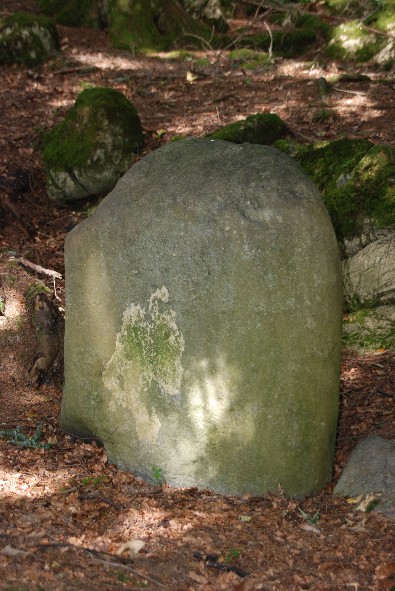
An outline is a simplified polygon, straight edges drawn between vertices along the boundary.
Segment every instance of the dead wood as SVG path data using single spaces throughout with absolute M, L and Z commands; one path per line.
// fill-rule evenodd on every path
M 60 347 L 60 342 L 58 330 L 58 318 L 54 306 L 45 294 L 41 293 L 35 297 L 34 302 L 33 324 L 35 329 L 37 345 L 36 346 L 36 354 L 32 364 L 28 371 L 28 384 L 33 386 L 38 387 L 46 373 L 50 370 L 57 355 Z

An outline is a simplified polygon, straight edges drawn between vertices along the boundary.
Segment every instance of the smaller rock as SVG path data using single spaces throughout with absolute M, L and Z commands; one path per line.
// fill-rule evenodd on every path
M 375 240 L 369 243 L 355 254 L 343 262 L 343 270 L 346 302 L 351 303 L 356 300 L 364 302 L 383 303 L 390 303 L 395 301 L 395 231 L 389 229 Z
M 395 519 L 395 441 L 373 435 L 368 437 L 359 443 L 353 451 L 339 480 L 334 490 L 334 495 L 340 496 L 353 497 L 375 493 L 381 493 L 380 504 L 374 509 L 384 513 Z
M 248 116 L 246 119 L 232 123 L 207 136 L 213 139 L 228 141 L 237 144 L 248 143 L 264 145 L 270 145 L 284 136 L 286 132 L 286 124 L 275 114 L 264 113 L 266 114 L 257 114 Z
M 136 153 L 143 147 L 143 135 L 139 116 L 134 106 L 118 91 L 106 88 L 88 88 L 80 94 L 74 106 L 63 121 L 53 128 L 46 136 L 43 156 L 48 194 L 52 199 L 66 202 L 101 194 L 112 189 L 122 174 L 129 168 L 136 158 Z
M 1 21 L 0 22 L 0 64 L 8 64 L 19 63 L 28 66 L 34 66 L 42 63 L 55 56 L 59 52 L 60 48 L 59 38 L 56 27 L 52 21 L 45 17 L 21 13 L 15 13 L 15 14 Z
M 181 0 L 181 4 L 185 6 L 186 10 L 191 13 L 197 18 L 205 20 L 216 27 L 220 31 L 226 31 L 229 27 L 221 8 L 221 2 L 218 0 Z
M 354 21 L 348 21 L 341 24 L 333 29 L 333 35 L 328 47 L 328 52 L 331 57 L 336 58 L 341 58 L 354 59 L 361 62 L 372 58 L 380 49 L 382 45 L 382 40 L 375 35 L 365 29 L 360 21 L 356 20 Z

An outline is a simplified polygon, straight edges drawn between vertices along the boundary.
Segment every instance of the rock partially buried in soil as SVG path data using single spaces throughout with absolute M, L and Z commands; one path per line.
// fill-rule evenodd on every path
M 62 428 L 75 434 L 101 438 L 111 461 L 154 482 L 157 473 L 172 486 L 209 488 L 227 494 L 276 492 L 280 483 L 286 494 L 300 497 L 319 491 L 331 477 L 337 417 L 342 303 L 341 270 L 336 240 L 327 212 L 314 185 L 292 159 L 270 147 L 202 139 L 172 143 L 148 155 L 129 170 L 91 217 L 72 230 L 66 241 L 67 314 L 65 344 L 65 385 L 61 416 Z
M 118 91 L 107 88 L 90 88 L 80 94 L 74 106 L 63 121 L 52 129 L 46 136 L 43 156 L 48 194 L 54 200 L 68 202 L 107 192 L 113 188 L 120 177 L 136 159 L 136 154 L 143 146 L 143 135 L 139 116 L 134 106 Z
M 10 64 L 17 63 L 32 67 L 42 63 L 55 56 L 60 50 L 59 38 L 56 27 L 52 21 L 48 18 L 24 13 L 17 13 L 3 20 L 0 20 L 0 64 Z
M 373 435 L 366 438 L 359 443 L 353 451 L 334 490 L 334 495 L 355 497 L 377 493 L 382 494 L 378 499 L 378 503 L 375 509 L 384 513 L 395 519 L 395 441 Z

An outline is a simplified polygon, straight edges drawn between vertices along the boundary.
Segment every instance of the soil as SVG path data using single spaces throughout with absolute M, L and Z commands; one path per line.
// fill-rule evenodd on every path
M 197 52 L 196 57 L 209 62 L 172 60 L 165 56 L 143 57 L 112 49 L 104 31 L 60 27 L 63 57 L 38 68 L 8 67 L 1 68 L 0 105 L 0 430 L 20 429 L 29 438 L 42 425 L 42 442 L 51 448 L 18 447 L 5 437 L 0 437 L 0 589 L 57 591 L 62 590 L 165 589 L 196 590 L 323 590 L 388 591 L 395 586 L 394 538 L 395 522 L 380 513 L 357 510 L 358 504 L 331 494 L 352 448 L 369 433 L 395 439 L 394 402 L 395 352 L 377 351 L 364 355 L 344 350 L 341 383 L 341 406 L 333 481 L 320 495 L 300 501 L 286 499 L 283 495 L 260 497 L 222 497 L 209 490 L 175 490 L 162 483 L 152 486 L 108 463 L 104 449 L 94 443 L 74 438 L 58 429 L 63 377 L 61 350 L 52 369 L 38 388 L 29 385 L 27 372 L 35 356 L 34 296 L 37 284 L 46 285 L 58 317 L 58 332 L 61 339 L 64 305 L 64 280 L 22 264 L 20 258 L 63 275 L 63 242 L 68 231 L 91 211 L 92 201 L 64 208 L 47 199 L 40 150 L 42 133 L 62 118 L 83 88 L 94 85 L 120 89 L 138 108 L 147 141 L 142 156 L 178 135 L 203 136 L 223 125 L 259 112 L 275 112 L 287 123 L 290 134 L 300 142 L 348 137 L 395 145 L 394 129 L 395 85 L 393 74 L 368 63 L 357 67 L 327 60 L 317 49 L 297 60 L 276 59 L 272 65 L 250 70 L 232 64 L 226 51 Z M 339 88 L 328 97 L 329 118 L 319 121 L 316 116 L 322 107 L 316 79 L 346 73 L 354 75 L 335 84 Z M 3 0 L 1 11 L 37 11 L 35 0 Z M 357 80 L 355 74 L 366 74 L 370 78 Z

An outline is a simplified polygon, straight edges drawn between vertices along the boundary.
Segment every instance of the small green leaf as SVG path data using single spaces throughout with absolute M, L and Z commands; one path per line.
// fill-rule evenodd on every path
M 251 521 L 252 517 L 247 515 L 240 515 L 239 514 L 238 519 L 243 522 L 247 522 Z

